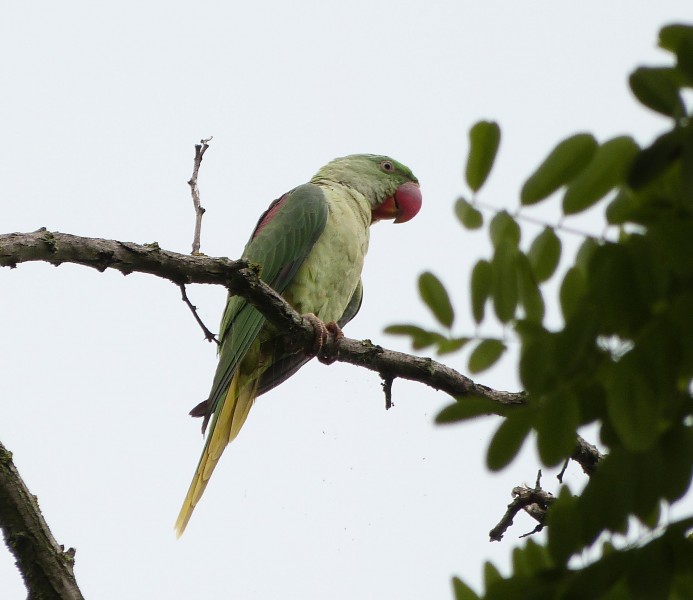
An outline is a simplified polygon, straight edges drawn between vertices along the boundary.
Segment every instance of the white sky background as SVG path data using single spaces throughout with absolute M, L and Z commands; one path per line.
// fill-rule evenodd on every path
M 165 249 L 189 253 L 194 215 L 188 187 L 195 141 L 214 135 L 199 177 L 205 215 L 201 248 L 208 255 L 238 257 L 260 213 L 274 197 L 301 183 L 331 158 L 357 152 L 386 153 L 410 166 L 421 182 L 425 206 L 414 222 L 374 227 L 364 274 L 365 304 L 345 333 L 409 352 L 407 341 L 381 333 L 392 322 L 432 323 L 415 290 L 418 273 L 431 268 L 447 282 L 458 307 L 456 333 L 472 333 L 466 278 L 475 261 L 488 253 L 484 233 L 467 234 L 452 217 L 453 200 L 465 189 L 462 176 L 469 127 L 482 117 L 499 121 L 503 135 L 498 162 L 481 200 L 514 209 L 522 181 L 558 140 L 578 130 L 593 130 L 601 140 L 626 132 L 645 144 L 667 124 L 638 105 L 627 88 L 627 74 L 637 65 L 667 59 L 654 45 L 660 25 L 693 18 L 690 2 L 423 2 L 378 0 L 294 2 L 4 3 L 0 22 L 0 74 L 2 78 L 0 232 L 32 231 L 38 228 L 144 243 L 156 241 Z M 349 366 L 312 364 L 256 404 L 240 437 L 227 450 L 183 538 L 177 542 L 172 527 L 203 446 L 198 424 L 186 412 L 207 395 L 216 359 L 173 285 L 153 277 L 34 263 L 0 271 L 0 434 L 60 542 L 77 548 L 76 575 L 88 598 L 450 598 L 450 576 L 456 573 L 479 589 L 483 559 L 505 568 L 518 536 L 535 525 L 521 517 L 502 543 L 488 543 L 488 531 L 501 517 L 513 486 L 534 480 L 539 464 L 531 447 L 507 470 L 494 476 L 486 471 L 483 457 L 495 419 L 441 430 L 431 423 L 447 396 L 411 382 L 394 382 L 395 408 L 386 413 L 378 376 Z M 226 298 L 222 288 L 195 286 L 188 291 L 208 325 L 215 330 Z M 24 598 L 24 588 L 9 552 L 0 550 L 0 598 Z M 511 357 L 478 380 L 499 389 L 519 389 Z M 579 467 L 571 465 L 567 480 L 575 489 L 583 483 Z M 575 225 L 602 231 L 594 214 Z M 465 353 L 446 360 L 466 373 Z M 548 208 L 532 212 L 554 220 L 557 212 Z M 555 490 L 556 481 L 547 473 L 544 486 Z

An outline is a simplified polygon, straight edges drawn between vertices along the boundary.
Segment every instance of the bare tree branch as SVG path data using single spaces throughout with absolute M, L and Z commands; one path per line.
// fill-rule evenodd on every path
M 188 183 L 191 189 L 193 204 L 195 209 L 196 217 L 192 250 L 193 255 L 199 254 L 201 243 L 201 223 L 205 210 L 201 205 L 200 195 L 197 181 L 201 164 L 204 154 L 209 146 L 212 136 L 208 138 L 200 140 L 200 143 L 195 145 L 195 153 L 193 173 Z
M 154 275 L 171 281 L 178 286 L 191 283 L 223 285 L 233 294 L 241 295 L 257 308 L 270 322 L 289 336 L 294 346 L 311 351 L 315 340 L 315 329 L 309 318 L 300 315 L 277 293 L 259 278 L 256 267 L 244 260 L 232 261 L 226 258 L 211 258 L 203 255 L 191 256 L 162 250 L 157 243 L 141 245 L 128 242 L 82 237 L 40 229 L 31 233 L 0 234 L 0 266 L 14 267 L 23 262 L 42 261 L 57 265 L 67 262 L 91 267 L 101 271 L 111 267 L 126 275 L 136 272 Z M 512 407 L 526 404 L 526 395 L 522 392 L 499 391 L 477 383 L 453 369 L 434 360 L 385 349 L 367 340 L 361 341 L 335 335 L 328 331 L 328 339 L 322 350 L 330 358 L 374 371 L 385 380 L 399 378 L 418 382 L 451 395 L 459 400 L 466 396 L 481 397 L 492 401 L 500 407 Z M 573 457 L 589 475 L 602 457 L 595 447 L 579 438 Z
M 392 401 L 392 391 L 393 377 L 388 375 L 381 375 L 382 380 L 382 386 L 385 397 L 385 407 L 387 411 L 394 405 Z
M 571 454 L 571 459 L 580 464 L 584 472 L 590 477 L 595 471 L 599 463 L 603 458 L 603 456 L 594 445 L 590 444 L 578 435 L 578 442 L 572 456 Z
M 14 555 L 28 591 L 28 598 L 33 599 L 42 599 L 81 600 L 83 597 L 77 585 L 73 571 L 75 550 L 71 548 L 66 551 L 53 537 L 41 513 L 35 496 L 31 494 L 21 478 L 12 460 L 12 455 L 0 442 L 0 523 L 6 543 Z
M 194 164 L 192 176 L 188 183 L 191 189 L 192 198 L 195 211 L 195 221 L 194 236 L 191 254 L 196 255 L 200 254 L 201 242 L 201 224 L 202 218 L 206 211 L 201 204 L 199 189 L 197 183 L 202 160 L 205 153 L 209 146 L 212 136 L 208 138 L 200 140 L 200 143 L 195 145 L 195 151 Z M 220 342 L 204 323 L 199 315 L 197 311 L 197 307 L 192 304 L 187 295 L 185 284 L 180 284 L 182 299 L 191 311 L 196 321 L 201 327 L 208 342 L 214 341 L 219 347 Z
M 57 266 L 65 262 L 80 264 L 103 271 L 108 268 L 116 269 L 126 275 L 136 271 L 168 279 L 177 285 L 193 283 L 225 285 L 232 294 L 242 295 L 252 304 L 273 324 L 285 332 L 296 346 L 311 351 L 315 337 L 315 330 L 310 320 L 300 315 L 278 294 L 257 277 L 257 269 L 244 260 L 234 261 L 224 258 L 212 258 L 200 255 L 189 256 L 162 250 L 156 243 L 143 245 L 120 241 L 81 237 L 42 229 L 32 233 L 0 234 L 0 266 L 15 267 L 22 262 L 45 261 Z M 385 349 L 367 340 L 360 341 L 347 338 L 338 339 L 330 331 L 323 349 L 325 354 L 338 360 L 375 371 L 384 377 L 401 378 L 423 383 L 454 396 L 474 395 L 486 398 L 504 406 L 525 404 L 524 394 L 500 391 L 478 384 L 449 367 L 428 358 L 418 357 Z
M 507 510 L 499 522 L 489 533 L 490 541 L 501 541 L 503 536 L 507 530 L 513 523 L 514 518 L 520 510 L 524 510 L 538 522 L 537 528 L 519 537 L 525 537 L 542 530 L 545 524 L 545 518 L 548 507 L 556 499 L 551 493 L 547 492 L 540 487 L 540 481 L 541 471 L 540 471 L 534 489 L 524 485 L 513 488 L 512 492 L 513 500 L 507 507 Z
M 214 334 L 209 330 L 200 317 L 197 311 L 197 307 L 191 303 L 187 295 L 186 287 L 183 283 L 179 285 L 181 292 L 182 300 L 188 307 L 192 313 L 196 321 L 203 331 L 206 341 L 211 342 L 215 342 L 219 347 L 220 342 Z

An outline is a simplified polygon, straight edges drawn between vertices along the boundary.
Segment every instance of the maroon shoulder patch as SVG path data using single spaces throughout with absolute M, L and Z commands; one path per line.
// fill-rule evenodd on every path
M 267 210 L 261 216 L 252 234 L 251 239 L 254 239 L 260 232 L 274 217 L 286 201 L 290 193 L 290 191 L 272 202 Z

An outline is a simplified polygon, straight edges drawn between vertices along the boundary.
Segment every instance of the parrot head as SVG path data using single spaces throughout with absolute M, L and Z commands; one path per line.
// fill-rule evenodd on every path
M 371 204 L 372 222 L 394 219 L 394 223 L 402 223 L 410 220 L 418 213 L 422 205 L 422 197 L 418 181 L 409 168 L 390 157 L 378 155 L 358 154 L 335 159 L 323 167 L 312 180 L 314 182 L 325 179 L 335 181 L 353 188 L 363 194 Z

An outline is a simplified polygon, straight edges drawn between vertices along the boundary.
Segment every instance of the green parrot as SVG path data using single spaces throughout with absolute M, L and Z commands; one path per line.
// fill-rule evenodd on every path
M 406 166 L 386 156 L 360 154 L 335 159 L 319 170 L 309 183 L 298 186 L 274 201 L 259 220 L 243 253 L 243 258 L 260 266 L 260 278 L 282 295 L 300 314 L 312 314 L 324 334 L 326 324 L 337 331 L 354 317 L 360 308 L 362 296 L 361 273 L 369 242 L 369 226 L 378 220 L 393 219 L 395 223 L 407 222 L 419 212 L 422 202 L 418 180 Z M 230 296 L 221 322 L 220 333 L 219 361 L 209 398 L 194 408 L 190 415 L 204 417 L 202 431 L 209 430 L 197 468 L 175 526 L 178 537 L 182 534 L 225 448 L 238 434 L 256 397 L 278 385 L 292 375 L 313 357 L 291 347 L 290 341 L 267 322 L 261 313 L 239 296 Z

